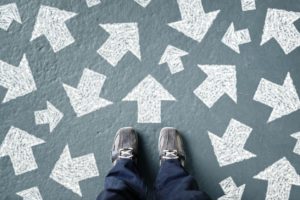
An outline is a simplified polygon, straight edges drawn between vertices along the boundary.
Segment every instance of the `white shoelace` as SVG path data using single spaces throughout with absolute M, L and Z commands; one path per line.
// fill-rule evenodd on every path
M 177 150 L 163 150 L 163 154 L 164 153 L 162 157 L 164 159 L 178 159 L 179 158 Z
M 119 158 L 130 159 L 134 158 L 133 157 L 133 148 L 122 148 L 124 149 L 120 149 L 119 152 Z

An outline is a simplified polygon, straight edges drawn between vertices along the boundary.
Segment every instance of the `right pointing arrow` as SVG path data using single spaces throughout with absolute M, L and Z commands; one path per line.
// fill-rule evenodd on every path
M 9 27 L 14 20 L 21 24 L 22 23 L 21 20 L 18 10 L 17 5 L 15 3 L 12 3 L 8 4 L 0 6 L 0 28 L 3 29 L 7 31 Z
M 220 200 L 241 200 L 244 192 L 245 186 L 245 184 L 238 187 L 237 187 L 235 183 L 231 177 L 228 177 L 219 183 L 221 187 L 225 194 L 225 195 L 217 199 Z
M 17 196 L 18 195 L 24 199 L 22 200 L 42 200 L 42 197 L 39 191 L 38 187 L 33 187 L 19 192 L 17 192 Z

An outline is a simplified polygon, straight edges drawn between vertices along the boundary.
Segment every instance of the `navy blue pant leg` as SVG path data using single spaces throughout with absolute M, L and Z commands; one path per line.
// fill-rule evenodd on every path
M 210 200 L 210 198 L 203 192 L 199 190 L 197 183 L 193 177 L 181 166 L 180 161 L 176 160 L 167 160 L 162 163 L 158 175 L 156 179 L 155 186 L 156 199 L 159 200 Z
M 110 171 L 106 177 L 105 180 L 104 190 L 100 194 L 96 200 L 145 200 L 147 191 L 144 182 L 143 182 L 136 165 L 132 160 L 128 159 L 119 159 L 116 164 Z

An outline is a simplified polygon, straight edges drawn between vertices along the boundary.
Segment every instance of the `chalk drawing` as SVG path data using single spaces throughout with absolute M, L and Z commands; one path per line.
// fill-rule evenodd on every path
M 86 0 L 86 1 L 88 7 L 92 7 L 97 5 L 101 3 L 101 0 Z
M 152 0 L 133 0 L 140 5 L 145 8 L 151 1 Z
M 245 186 L 245 184 L 242 185 L 238 187 L 236 185 L 232 178 L 233 177 L 228 177 L 219 183 L 221 187 L 224 192 L 225 195 L 221 197 L 218 198 L 218 200 L 241 200 L 244 192 Z
M 255 0 L 241 0 L 241 3 L 242 11 L 247 11 L 254 10 L 256 9 L 256 5 Z
M 291 136 L 297 140 L 296 144 L 293 150 L 294 153 L 300 155 L 300 132 L 298 132 L 291 135 Z
M 7 31 L 10 26 L 11 25 L 13 21 L 15 21 L 21 24 L 22 24 L 21 18 L 16 4 L 14 3 L 9 3 L 11 4 L 1 5 L 0 8 L 0 28 Z
M 38 187 L 33 187 L 19 192 L 17 192 L 17 196 L 18 195 L 24 199 L 22 200 L 43 200 L 39 190 Z

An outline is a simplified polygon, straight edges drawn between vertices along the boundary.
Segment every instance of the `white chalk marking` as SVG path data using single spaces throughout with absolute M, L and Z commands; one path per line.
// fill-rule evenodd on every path
M 133 0 L 140 5 L 145 8 L 151 1 L 152 0 Z
M 16 4 L 15 3 L 12 3 L 8 4 L 0 6 L 0 28 L 7 31 L 10 26 L 11 25 L 13 21 L 15 21 L 21 24 L 22 24 L 21 18 Z
M 171 74 L 174 74 L 184 70 L 183 64 L 181 60 L 181 57 L 189 54 L 188 53 L 188 52 L 182 50 L 175 47 L 171 45 L 168 45 L 163 54 L 159 62 L 159 64 L 167 63 L 170 70 Z
M 23 198 L 23 200 L 43 200 L 39 190 L 38 187 L 33 187 L 28 189 L 15 193 L 19 196 Z
M 90 7 L 95 6 L 101 3 L 101 0 L 86 0 L 87 6 Z
M 221 187 L 224 192 L 225 195 L 221 197 L 218 198 L 218 200 L 241 200 L 244 192 L 245 186 L 245 184 L 242 185 L 238 187 L 236 185 L 232 178 L 233 177 L 228 177 L 219 183 Z
M 85 115 L 112 104 L 113 103 L 105 99 L 99 97 L 100 94 L 104 83 L 106 79 L 106 76 L 101 74 L 85 68 L 83 72 L 82 76 L 77 87 L 78 88 L 75 88 L 66 84 L 62 84 L 70 100 L 70 102 L 78 118 L 79 117 Z
M 247 11 L 254 10 L 256 9 L 256 5 L 255 0 L 241 0 L 241 6 L 243 11 Z
M 38 124 L 49 124 L 50 133 L 51 133 L 61 120 L 63 117 L 63 113 L 61 112 L 56 108 L 48 101 L 47 102 L 47 109 L 43 110 L 37 111 L 34 112 L 35 118 L 35 123 Z
M 300 186 L 300 177 L 299 175 L 289 161 L 284 157 L 267 168 L 266 169 L 255 176 L 253 177 L 256 179 L 264 180 L 268 181 L 268 184 L 266 196 L 265 200 L 288 200 L 289 198 L 292 185 L 295 185 Z
M 7 89 L 7 92 L 2 102 L 3 103 L 5 103 L 18 97 L 23 96 L 37 90 L 33 76 L 31 71 L 25 54 L 24 54 L 20 63 L 18 67 L 13 66 L 5 62 L 0 60 L 0 85 Z
M 300 107 L 300 102 L 295 86 L 293 85 L 293 81 L 290 76 L 289 72 L 286 77 L 282 86 L 274 83 L 265 79 L 261 79 L 253 99 L 266 105 L 273 108 L 272 112 L 268 120 L 268 122 L 270 122 L 274 120 L 298 110 Z
M 199 42 L 200 43 L 206 34 L 216 18 L 220 10 L 215 11 L 207 13 L 205 13 L 202 4 L 202 0 L 177 0 L 182 19 L 182 20 L 176 22 L 170 23 L 168 25 L 173 28 L 187 36 Z
M 199 68 L 207 74 L 207 77 L 204 82 L 200 85 L 194 90 L 194 94 L 205 104 L 210 108 L 225 94 L 227 94 L 236 104 L 237 102 L 237 92 L 236 85 L 237 81 L 236 76 L 236 69 L 234 65 L 198 65 Z
M 297 141 L 297 142 L 293 150 L 294 153 L 300 155 L 300 132 L 298 132 L 293 134 L 290 136 L 298 140 Z
M 104 30 L 110 34 L 109 38 L 105 41 L 103 45 L 97 50 L 98 54 L 100 55 L 109 62 L 112 66 L 116 66 L 118 63 L 129 50 L 133 55 L 135 55 L 140 61 L 141 59 L 141 55 L 140 51 L 139 38 L 138 24 L 136 23 L 117 23 L 115 24 L 100 24 L 100 25 Z
M 0 157 L 9 156 L 11 160 L 15 173 L 15 175 L 19 175 L 37 169 L 38 167 L 36 163 L 35 158 L 33 154 L 32 147 L 38 145 L 45 143 L 45 141 L 34 136 L 18 128 L 16 128 L 12 126 L 9 130 L 5 138 L 0 147 Z
M 69 149 L 68 145 L 66 145 L 59 159 L 56 163 L 50 175 L 50 178 L 62 185 L 68 189 L 69 189 L 80 196 L 82 196 L 81 189 L 79 183 L 81 181 L 94 177 L 99 176 L 99 174 L 95 158 L 94 159 L 94 154 L 91 153 L 80 157 L 72 158 Z
M 39 37 L 43 35 L 46 37 L 55 53 L 66 47 L 71 44 L 75 41 L 67 27 L 65 23 L 68 20 L 77 15 L 77 13 L 70 12 L 56 8 L 42 5 L 41 6 L 39 10 L 34 28 L 32 35 L 31 40 L 32 41 Z
M 252 130 L 252 128 L 236 120 L 232 119 L 231 119 L 229 124 L 223 136 L 221 137 L 218 136 L 210 132 L 208 132 L 216 157 L 220 166 L 221 167 L 245 160 L 254 157 L 256 157 L 256 155 L 244 149 L 245 144 Z
M 132 90 L 122 101 L 137 101 L 138 107 L 138 123 L 160 123 L 161 121 L 161 101 L 176 101 L 176 100 L 158 81 L 150 75 L 149 75 L 145 78 L 135 87 Z
M 274 38 L 279 44 L 285 53 L 286 54 L 288 54 L 300 46 L 300 34 L 299 32 L 293 23 L 297 21 L 300 17 L 300 12 L 295 12 L 283 10 L 269 8 L 266 15 L 262 38 L 260 46 L 267 42 L 271 39 Z
M 229 27 L 223 37 L 222 40 L 223 43 L 233 50 L 238 53 L 240 53 L 239 45 L 240 45 L 251 42 L 250 34 L 249 33 L 248 29 L 244 29 L 237 31 L 235 31 L 234 25 L 232 22 Z

